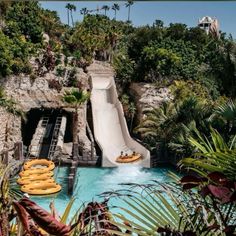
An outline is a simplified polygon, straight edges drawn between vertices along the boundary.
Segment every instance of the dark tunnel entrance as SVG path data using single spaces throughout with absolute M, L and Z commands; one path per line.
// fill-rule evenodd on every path
M 35 132 L 39 121 L 44 111 L 45 110 L 39 109 L 31 109 L 26 115 L 26 120 L 24 121 L 22 121 L 22 134 L 23 144 L 28 147 L 30 144 L 33 136 Z
M 29 147 L 31 143 L 33 136 L 35 133 L 40 120 L 41 118 L 43 121 L 45 126 L 45 130 L 41 137 L 39 141 L 38 148 L 38 156 L 41 158 L 47 158 L 49 154 L 51 146 L 54 145 L 52 141 L 57 136 L 58 138 L 59 131 L 58 127 L 60 127 L 60 117 L 65 116 L 67 120 L 66 124 L 66 128 L 64 138 L 64 142 L 69 143 L 67 142 L 72 142 L 72 130 L 73 132 L 72 123 L 72 114 L 63 110 L 59 109 L 31 109 L 26 116 L 26 121 L 22 121 L 22 135 L 23 143 L 26 148 L 26 151 L 29 151 Z
M 57 118 L 62 115 L 62 112 L 59 110 L 50 110 L 50 111 L 46 113 L 47 114 L 42 117 L 48 117 L 48 120 L 46 128 L 46 132 L 45 132 L 41 142 L 41 145 L 39 155 L 40 158 L 46 158 L 48 157 L 51 144 L 54 133 L 54 129 L 56 124 Z

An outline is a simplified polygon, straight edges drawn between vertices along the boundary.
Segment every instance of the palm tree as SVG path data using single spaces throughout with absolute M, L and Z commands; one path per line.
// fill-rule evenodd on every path
M 72 12 L 73 10 L 75 13 L 76 9 L 76 6 L 72 4 L 71 3 L 70 12 L 72 24 L 73 28 L 74 26 L 74 22 Z
M 144 139 L 151 148 L 163 151 L 162 156 L 167 158 L 168 154 L 167 150 L 180 156 L 187 155 L 192 155 L 193 148 L 189 145 L 188 138 L 195 130 L 196 126 L 205 132 L 208 126 L 207 119 L 209 117 L 207 109 L 204 109 L 204 104 L 205 104 L 193 97 L 190 97 L 179 103 L 175 104 L 171 102 L 165 102 L 159 107 L 147 112 L 145 117 L 141 123 L 136 129 L 137 133 L 138 131 Z
M 68 23 L 68 27 L 70 24 L 70 8 L 71 4 L 67 3 L 69 4 L 66 4 L 65 8 L 67 9 L 67 15 Z
M 211 116 L 210 115 L 209 121 L 221 121 L 226 124 L 226 132 L 229 133 L 231 132 L 234 127 L 236 127 L 236 102 L 231 100 L 228 101 L 228 102 L 221 105 L 217 107 Z
M 9 179 L 9 174 L 10 170 L 13 166 L 12 164 L 8 164 L 7 166 L 0 161 L 0 187 L 1 185 L 0 192 L 0 200 L 1 198 L 0 205 L 0 231 L 1 235 L 10 235 L 10 225 L 9 220 L 10 222 L 11 208 L 12 200 L 16 200 L 23 196 L 19 189 L 15 181 L 16 180 Z
M 228 144 L 223 138 L 220 133 L 213 129 L 211 129 L 211 138 L 209 139 L 201 134 L 196 130 L 197 138 L 190 137 L 189 140 L 190 144 L 195 148 L 197 152 L 190 157 L 182 159 L 178 165 L 186 167 L 192 170 L 205 177 L 208 173 L 217 171 L 222 173 L 226 175 L 230 179 L 235 180 L 236 158 L 236 134 L 233 138 Z
M 140 133 L 144 137 L 150 137 L 156 139 L 158 139 L 169 140 L 173 133 L 172 132 L 173 125 L 175 118 L 177 115 L 177 110 L 174 104 L 170 102 L 163 102 L 160 107 L 152 109 L 152 110 L 146 112 L 146 116 L 141 123 L 136 129 L 136 131 Z M 165 130 L 165 132 L 162 131 Z
M 88 15 L 88 9 L 87 8 L 83 8 L 80 10 L 80 14 L 83 15 L 84 18 L 87 13 Z
M 202 179 L 192 176 L 185 176 L 181 179 L 173 173 L 171 173 L 172 183 L 161 183 L 158 179 L 148 184 L 136 184 L 132 183 L 122 184 L 123 189 L 119 191 L 108 192 L 103 195 L 107 198 L 114 197 L 119 198 L 126 207 L 119 207 L 119 213 L 113 215 L 117 221 L 110 220 L 110 223 L 119 227 L 119 231 L 107 229 L 111 235 L 150 235 L 154 236 L 165 235 L 170 235 L 175 236 L 179 235 L 194 236 L 198 235 L 213 236 L 225 236 L 234 234 L 236 216 L 234 213 L 236 209 L 233 198 L 227 203 L 222 203 L 218 200 L 218 196 L 227 197 L 227 194 L 232 194 L 228 188 L 222 186 L 218 187 L 210 184 L 208 185 L 200 186 L 196 189 L 192 190 L 192 188 L 199 185 L 193 182 L 198 181 Z M 215 187 L 219 192 L 213 191 L 207 193 L 206 189 L 209 186 Z M 225 233 L 230 225 L 234 225 L 230 233 Z M 213 177 L 217 173 L 215 172 L 212 177 L 208 176 L 209 181 L 214 182 Z M 229 179 L 222 179 L 222 182 L 226 181 Z M 232 214 L 232 219 L 227 217 Z
M 102 6 L 102 8 L 104 11 L 106 17 L 106 13 L 110 8 L 110 7 L 106 5 Z
M 64 95 L 62 100 L 67 103 L 70 107 L 74 108 L 73 119 L 73 143 L 75 147 L 78 145 L 78 111 L 79 107 L 87 101 L 90 95 L 89 93 L 81 90 L 75 89 L 74 89 L 70 91 L 66 91 Z M 76 151 L 77 153 L 77 150 L 73 150 Z M 76 156 L 75 153 L 74 155 Z
M 133 0 L 128 0 L 126 4 L 126 7 L 128 7 L 128 22 L 130 22 L 130 11 L 131 5 L 135 4 L 134 3 Z
M 114 19 L 115 18 L 116 21 L 116 15 L 117 11 L 121 10 L 120 9 L 120 6 L 118 4 L 114 3 L 113 7 L 112 5 L 112 10 L 114 10 L 115 15 Z
M 76 11 L 76 6 L 72 4 L 68 3 L 65 8 L 67 9 L 68 24 L 69 26 L 70 24 L 69 18 L 71 17 L 72 25 L 73 26 L 74 26 L 73 15 L 72 16 L 72 11 Z

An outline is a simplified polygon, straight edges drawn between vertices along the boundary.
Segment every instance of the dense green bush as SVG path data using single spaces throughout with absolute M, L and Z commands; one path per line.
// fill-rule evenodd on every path
M 3 76 L 9 75 L 13 73 L 15 74 L 24 73 L 29 74 L 33 71 L 29 63 L 29 59 L 32 55 L 36 53 L 40 46 L 42 42 L 42 30 L 40 18 L 40 8 L 37 2 L 10 2 L 7 4 L 1 4 L 1 8 L 4 8 L 4 15 L 2 15 L 5 23 L 4 26 L 0 32 L 0 43 L 1 51 L 0 49 L 1 61 L 2 61 L 1 66 L 0 75 Z
M 129 82 L 135 81 L 146 82 L 153 82 L 166 84 L 166 81 L 180 80 L 191 80 L 198 81 L 207 88 L 212 98 L 216 99 L 218 96 L 226 94 L 226 95 L 235 96 L 236 86 L 236 45 L 232 38 L 226 38 L 222 33 L 220 39 L 214 37 L 206 34 L 203 30 L 197 27 L 193 28 L 187 28 L 187 26 L 182 24 L 172 24 L 168 27 L 164 27 L 162 22 L 157 21 L 151 26 L 144 26 L 136 28 L 128 35 L 123 38 L 127 41 L 121 43 L 127 47 L 126 60 L 121 60 L 119 65 L 124 71 L 129 70 L 129 63 L 126 62 L 132 59 L 134 71 L 130 70 Z M 119 72 L 119 67 L 116 66 L 120 81 L 126 81 L 126 74 L 122 76 Z M 119 50 L 123 50 L 121 47 Z
M 14 56 L 12 50 L 13 42 L 5 35 L 0 30 L 0 74 L 1 76 L 5 76 L 11 73 L 11 67 L 13 63 L 13 60 Z
M 14 22 L 15 23 L 10 25 L 15 27 L 16 28 L 11 27 L 8 32 L 11 34 L 14 32 L 20 33 L 21 35 L 25 35 L 27 41 L 28 40 L 29 40 L 33 43 L 41 43 L 42 41 L 42 23 L 40 19 L 40 14 L 41 10 L 37 2 L 33 1 L 29 1 L 31 2 L 13 2 L 9 8 L 7 12 L 5 17 L 6 21 Z M 8 28 L 8 23 L 7 26 Z

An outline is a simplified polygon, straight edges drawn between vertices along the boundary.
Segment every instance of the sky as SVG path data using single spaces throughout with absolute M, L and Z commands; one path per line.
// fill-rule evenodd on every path
M 220 30 L 228 34 L 231 33 L 236 40 L 236 2 L 232 1 L 197 1 L 192 2 L 188 1 L 176 1 L 172 2 L 162 1 L 135 1 L 131 8 L 131 16 L 130 16 L 132 23 L 136 26 L 151 24 L 157 19 L 162 20 L 166 26 L 172 23 L 183 23 L 190 27 L 196 26 L 199 18 L 206 16 L 216 17 L 220 24 Z M 82 16 L 80 13 L 80 9 L 84 7 L 90 10 L 100 8 L 104 5 L 112 6 L 115 3 L 122 5 L 120 10 L 117 14 L 117 20 L 127 20 L 128 10 L 125 6 L 125 2 L 121 1 L 75 1 L 70 2 L 76 6 L 77 10 L 73 15 L 76 21 L 82 21 Z M 45 1 L 41 3 L 42 7 L 57 11 L 63 23 L 67 23 L 67 15 L 65 5 L 69 2 L 63 1 Z M 114 18 L 114 11 L 110 10 L 107 14 L 110 18 Z M 100 12 L 104 14 L 104 11 Z

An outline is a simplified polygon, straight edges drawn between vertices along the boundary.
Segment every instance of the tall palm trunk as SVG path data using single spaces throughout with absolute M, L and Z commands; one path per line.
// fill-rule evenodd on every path
M 78 139 L 77 135 L 78 129 L 78 107 L 76 107 L 75 112 L 73 114 L 73 141 L 74 143 L 78 143 Z
M 72 13 L 72 9 L 70 12 L 70 13 L 72 25 L 74 28 L 74 22 Z
M 128 8 L 128 21 L 130 21 L 130 11 L 131 5 L 129 5 Z
M 117 13 L 115 9 L 115 21 L 116 19 L 116 13 Z
M 70 20 L 69 13 L 69 9 L 67 9 L 67 15 L 68 23 L 68 27 L 70 24 Z
M 77 160 L 78 156 L 78 106 L 77 108 L 76 106 L 75 111 L 73 114 L 73 159 L 76 160 Z

